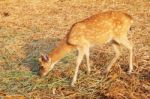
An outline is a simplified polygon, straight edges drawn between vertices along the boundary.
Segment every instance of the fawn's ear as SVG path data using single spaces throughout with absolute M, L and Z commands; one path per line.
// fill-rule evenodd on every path
M 48 55 L 43 55 L 42 53 L 41 57 L 41 61 L 46 62 L 50 61 L 49 60 L 49 59 Z

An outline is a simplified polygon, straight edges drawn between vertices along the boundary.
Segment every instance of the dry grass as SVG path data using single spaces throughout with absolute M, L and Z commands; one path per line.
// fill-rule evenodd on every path
M 39 99 L 62 98 L 89 98 L 112 99 L 150 99 L 150 0 L 0 0 L 0 71 L 0 95 L 13 95 L 17 94 L 22 95 L 30 99 Z M 72 89 L 69 85 L 73 74 L 75 62 L 75 53 L 71 53 L 59 62 L 55 68 L 47 77 L 43 78 L 39 78 L 36 74 L 38 70 L 38 58 L 41 52 L 44 53 L 48 53 L 56 45 L 59 40 L 63 38 L 73 23 L 84 19 L 89 16 L 104 10 L 118 10 L 126 12 L 133 16 L 134 20 L 131 31 L 129 35 L 130 40 L 134 43 L 134 71 L 132 75 L 127 75 L 126 71 L 128 68 L 128 51 L 123 48 L 122 51 L 123 54 L 118 62 L 114 66 L 111 70 L 110 74 L 104 76 L 101 72 L 106 68 L 106 66 L 112 58 L 114 54 L 112 48 L 107 45 L 95 48 L 91 50 L 91 58 L 92 72 L 89 76 L 85 74 L 86 68 L 85 62 L 84 61 L 80 69 L 79 76 L 76 87 Z

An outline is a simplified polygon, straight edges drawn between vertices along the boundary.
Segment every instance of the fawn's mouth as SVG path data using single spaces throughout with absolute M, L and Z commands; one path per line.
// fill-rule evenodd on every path
M 41 77 L 43 77 L 47 75 L 48 74 L 48 70 L 47 72 L 41 72 L 40 70 L 39 75 Z

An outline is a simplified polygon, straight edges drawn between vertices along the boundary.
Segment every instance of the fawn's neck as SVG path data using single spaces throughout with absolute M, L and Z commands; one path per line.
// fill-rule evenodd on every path
M 67 42 L 65 38 L 64 40 L 63 40 L 58 44 L 56 48 L 52 50 L 52 52 L 48 55 L 51 59 L 53 63 L 54 63 L 60 60 L 61 59 L 75 47 L 75 46 L 68 43 Z

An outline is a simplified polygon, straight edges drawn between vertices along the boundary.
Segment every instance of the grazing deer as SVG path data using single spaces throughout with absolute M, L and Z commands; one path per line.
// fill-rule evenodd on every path
M 89 60 L 89 54 L 90 54 L 89 50 L 91 46 L 96 45 L 94 46 L 105 44 L 109 42 L 113 42 L 111 43 L 114 48 L 116 54 L 115 55 L 115 56 L 110 63 L 107 68 L 106 71 L 109 72 L 109 71 L 112 66 L 120 56 L 120 52 L 119 47 L 122 45 L 129 49 L 130 54 L 129 63 L 130 61 L 129 68 L 129 73 L 131 73 L 133 69 L 132 58 L 132 46 L 129 41 L 127 37 L 127 34 L 133 21 L 132 17 L 129 15 L 128 14 L 117 11 L 107 11 L 92 16 L 82 21 L 76 23 L 71 27 L 70 31 L 65 37 L 51 53 L 47 55 L 42 55 L 40 59 L 39 58 L 40 64 L 40 70 L 39 72 L 41 76 L 45 76 L 49 71 L 53 69 L 54 65 L 69 52 L 73 50 L 73 49 L 77 49 L 78 51 L 78 55 L 76 64 L 75 73 L 71 84 L 73 87 L 76 81 L 79 67 L 84 56 L 85 55 L 86 56 L 87 64 L 87 70 L 89 74 L 91 70 Z

